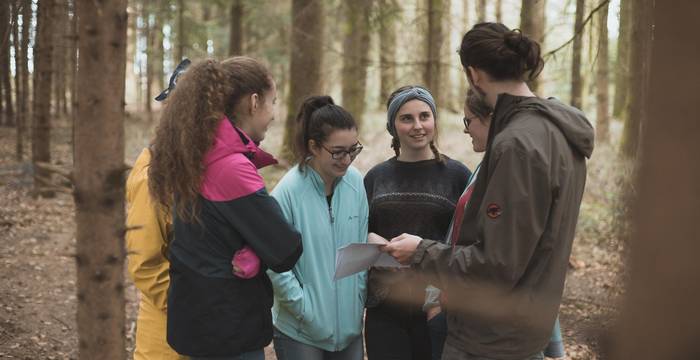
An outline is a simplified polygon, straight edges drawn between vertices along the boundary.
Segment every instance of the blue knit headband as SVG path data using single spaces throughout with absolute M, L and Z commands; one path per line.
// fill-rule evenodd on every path
M 392 136 L 396 137 L 396 130 L 394 120 L 399 110 L 406 102 L 417 99 L 424 102 L 429 105 L 433 114 L 433 118 L 437 119 L 437 114 L 435 102 L 431 94 L 427 89 L 420 87 L 413 87 L 405 90 L 396 95 L 392 100 L 387 111 L 387 130 Z

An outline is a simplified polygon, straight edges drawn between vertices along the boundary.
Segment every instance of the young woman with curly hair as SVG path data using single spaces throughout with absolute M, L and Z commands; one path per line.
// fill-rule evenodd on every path
M 302 252 L 300 235 L 285 219 L 277 202 L 268 195 L 258 169 L 276 162 L 273 157 L 258 147 L 273 119 L 276 90 L 275 83 L 267 69 L 253 58 L 235 57 L 224 61 L 207 60 L 192 65 L 180 78 L 176 88 L 170 93 L 152 145 L 152 157 L 148 173 L 150 193 L 159 204 L 173 213 L 174 238 L 169 247 L 170 285 L 168 296 L 167 341 L 177 352 L 192 358 L 243 359 L 264 359 L 263 348 L 270 343 L 272 336 L 271 312 L 272 288 L 265 269 L 281 272 L 291 269 Z M 253 266 L 259 258 L 262 272 Z M 231 266 L 235 254 L 238 266 Z

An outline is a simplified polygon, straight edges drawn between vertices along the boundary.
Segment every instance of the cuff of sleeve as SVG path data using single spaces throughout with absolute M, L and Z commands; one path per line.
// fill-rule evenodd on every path
M 423 239 L 419 243 L 413 256 L 411 260 L 411 265 L 417 265 L 421 263 L 425 255 L 427 250 L 431 245 L 435 243 L 435 241 Z

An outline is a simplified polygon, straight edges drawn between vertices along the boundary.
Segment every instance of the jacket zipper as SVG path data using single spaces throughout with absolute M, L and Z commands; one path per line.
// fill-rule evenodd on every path
M 334 224 L 334 218 L 332 210 L 332 208 L 329 204 L 328 209 L 330 220 L 331 225 Z M 332 203 L 332 200 L 331 201 Z

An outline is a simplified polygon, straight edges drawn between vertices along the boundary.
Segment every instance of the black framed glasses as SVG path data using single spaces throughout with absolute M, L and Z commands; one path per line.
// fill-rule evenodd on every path
M 470 125 L 473 120 L 478 118 L 476 115 L 475 116 L 469 117 L 463 117 L 463 123 L 466 129 L 468 130 Z
M 319 145 L 326 151 L 331 155 L 332 159 L 337 160 L 341 160 L 345 158 L 345 156 L 349 156 L 351 160 L 354 160 L 358 154 L 362 151 L 363 145 L 359 142 L 352 146 L 347 150 L 340 150 L 332 151 L 328 149 L 324 146 L 320 144 Z

